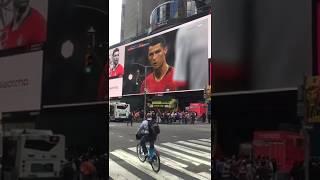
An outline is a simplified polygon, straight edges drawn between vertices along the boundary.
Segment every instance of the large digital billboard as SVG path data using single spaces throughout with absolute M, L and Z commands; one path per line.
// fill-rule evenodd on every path
M 48 0 L 4 0 L 0 2 L 0 50 L 15 48 L 19 47 L 23 47 L 35 44 L 40 44 L 45 42 L 47 38 L 47 18 Z
M 109 74 L 109 89 L 110 97 L 121 96 L 119 92 L 115 96 L 112 88 L 123 86 L 122 94 L 127 95 L 140 94 L 145 92 L 150 93 L 157 93 L 192 90 L 203 90 L 209 82 L 208 61 L 211 56 L 210 50 L 211 46 L 210 34 L 209 29 L 211 25 L 211 20 L 210 16 L 205 16 L 186 23 L 163 31 L 124 45 L 120 47 L 119 61 L 121 66 L 122 53 L 120 49 L 124 48 L 124 73 L 119 77 L 113 77 L 114 74 Z M 115 47 L 109 50 L 109 57 L 112 66 Z M 122 82 L 117 81 L 122 78 Z
M 109 77 L 109 97 L 117 97 L 122 96 L 122 87 L 124 71 L 124 62 L 125 50 L 124 46 L 119 46 L 121 47 L 114 48 L 109 50 Z
M 0 113 L 3 112 L 28 111 L 31 110 L 40 110 L 41 102 L 42 75 L 43 52 L 41 50 L 36 52 L 32 52 L 10 56 L 0 57 Z

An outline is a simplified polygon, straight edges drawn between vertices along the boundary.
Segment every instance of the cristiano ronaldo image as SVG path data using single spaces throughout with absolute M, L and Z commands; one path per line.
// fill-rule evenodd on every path
M 150 93 L 155 92 L 163 92 L 174 91 L 178 89 L 178 87 L 183 86 L 183 84 L 179 85 L 175 82 L 173 81 L 173 77 L 175 69 L 167 63 L 167 56 L 168 50 L 165 39 L 161 36 L 158 36 L 158 37 L 150 39 L 148 49 L 147 59 L 153 70 L 152 72 L 148 74 L 142 83 L 140 88 L 140 92 L 143 93 L 145 89 L 147 91 L 146 92 Z M 146 83 L 146 88 L 145 86 Z

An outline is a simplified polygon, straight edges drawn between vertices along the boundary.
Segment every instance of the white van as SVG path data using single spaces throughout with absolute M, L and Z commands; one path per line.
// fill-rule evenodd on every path
M 130 112 L 130 104 L 128 104 L 120 102 L 115 102 L 117 103 L 110 103 L 109 110 L 109 120 L 112 121 L 124 121 L 128 120 Z

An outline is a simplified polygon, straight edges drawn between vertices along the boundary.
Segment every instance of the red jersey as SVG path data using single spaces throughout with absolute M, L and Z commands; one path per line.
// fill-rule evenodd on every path
M 109 76 L 110 78 L 114 77 L 118 77 L 123 75 L 124 73 L 124 69 L 121 64 L 118 64 L 116 68 L 114 69 L 110 68 L 112 69 L 109 69 Z
M 3 29 L 5 36 L 3 41 L 2 48 L 5 49 L 28 45 L 30 44 L 41 43 L 45 41 L 46 39 L 46 21 L 38 11 L 32 8 L 31 8 L 28 14 L 16 30 L 12 30 L 12 24 L 11 24 Z
M 143 82 L 141 86 L 140 91 L 142 94 L 144 91 L 144 86 L 146 80 L 147 92 L 151 93 L 152 92 L 166 92 L 167 90 L 172 91 L 173 91 L 177 90 L 177 86 L 175 82 L 173 80 L 174 68 L 170 67 L 166 74 L 160 81 L 156 81 L 153 74 L 154 73 L 150 73 Z

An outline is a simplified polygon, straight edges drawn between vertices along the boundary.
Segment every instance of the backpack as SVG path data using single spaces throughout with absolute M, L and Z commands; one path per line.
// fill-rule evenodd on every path
M 160 128 L 158 123 L 154 121 L 152 121 L 148 123 L 149 131 L 151 134 L 156 135 L 160 134 Z

